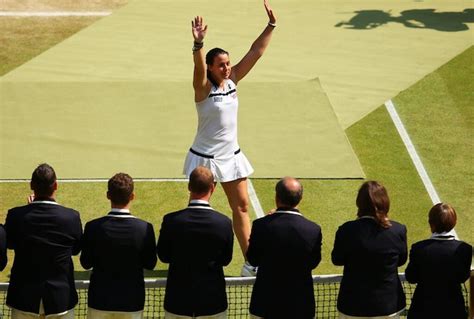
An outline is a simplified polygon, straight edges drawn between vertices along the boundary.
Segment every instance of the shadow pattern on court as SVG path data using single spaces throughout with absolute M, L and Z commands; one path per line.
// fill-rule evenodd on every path
M 468 23 L 474 23 L 474 9 L 468 8 L 460 12 L 439 12 L 435 9 L 422 9 L 404 10 L 398 15 L 392 15 L 391 11 L 377 10 L 365 10 L 355 11 L 356 15 L 348 21 L 339 22 L 335 27 L 343 27 L 347 29 L 368 30 L 374 29 L 392 23 L 398 23 L 408 28 L 421 29 L 430 29 L 445 32 L 457 32 L 469 30 Z

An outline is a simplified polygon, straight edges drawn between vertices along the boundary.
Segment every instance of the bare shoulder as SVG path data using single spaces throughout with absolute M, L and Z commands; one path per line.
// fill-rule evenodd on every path
M 194 88 L 195 97 L 194 101 L 197 103 L 199 103 L 203 101 L 209 96 L 212 86 L 212 85 L 209 80 L 203 87 L 198 88 Z

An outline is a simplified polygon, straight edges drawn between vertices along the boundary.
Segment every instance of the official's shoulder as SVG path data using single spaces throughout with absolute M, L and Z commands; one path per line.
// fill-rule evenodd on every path
M 305 222 L 308 226 L 309 227 L 315 228 L 319 230 L 321 229 L 321 226 L 315 222 L 311 220 L 304 216 L 303 217 Z
M 169 212 L 164 215 L 164 217 L 168 217 L 179 216 L 181 214 L 185 213 L 187 209 L 185 209 L 187 208 L 175 211 Z
M 90 226 L 102 223 L 103 222 L 106 220 L 107 216 L 102 216 L 91 220 L 86 223 L 86 227 L 89 226 Z
M 390 220 L 390 222 L 392 225 L 392 227 L 406 228 L 407 227 L 403 224 L 399 222 L 392 220 Z
M 433 243 L 433 239 L 423 239 L 425 240 L 421 240 L 412 244 L 411 249 L 414 250 L 418 250 L 423 248 Z
M 63 213 L 68 213 L 77 217 L 80 217 L 80 215 L 79 211 L 76 210 L 72 208 L 60 205 L 58 205 L 59 208 L 65 212 Z
M 15 213 L 24 211 L 28 210 L 29 206 L 29 204 L 26 205 L 14 207 L 8 210 L 8 214 L 15 214 Z
M 393 220 L 390 220 L 392 230 L 397 231 L 402 231 L 406 232 L 406 227 L 405 225 Z
M 469 244 L 463 241 L 457 240 L 455 241 L 459 243 L 459 248 L 463 250 L 468 251 L 472 253 L 473 252 L 473 248 L 472 245 Z
M 179 218 L 185 214 L 187 210 L 188 209 L 182 209 L 180 210 L 166 213 L 163 217 L 163 222 L 166 221 L 170 221 Z
M 473 246 L 468 243 L 467 243 L 463 241 L 461 241 L 461 245 L 462 245 L 472 250 L 473 248 Z
M 138 215 L 132 215 L 136 218 L 131 218 L 134 220 L 140 223 L 149 224 L 150 224 L 147 220 L 143 219 L 142 218 L 137 216 Z
M 348 229 L 356 227 L 360 226 L 359 225 L 360 220 L 358 219 L 354 220 L 350 220 L 345 222 L 339 226 L 339 229 Z
M 213 209 L 212 211 L 214 214 L 215 218 L 222 220 L 229 221 L 231 222 L 231 219 L 229 217 L 222 213 Z
M 135 218 L 131 218 L 129 219 L 135 222 L 133 223 L 140 225 L 144 227 L 149 226 L 153 227 L 153 225 L 149 222 L 148 221 L 138 217 L 134 215 Z

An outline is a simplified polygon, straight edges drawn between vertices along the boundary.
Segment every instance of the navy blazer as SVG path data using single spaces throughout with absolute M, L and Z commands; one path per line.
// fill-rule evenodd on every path
M 3 225 L 0 224 L 0 271 L 1 271 L 6 267 L 8 259 L 7 256 L 7 251 L 6 232 L 3 226 Z
M 356 220 L 347 222 L 338 228 L 336 233 L 334 247 L 332 253 L 332 260 L 333 264 L 344 267 L 343 276 L 340 287 L 337 305 L 338 310 L 344 314 L 355 316 L 382 316 L 392 314 L 404 309 L 406 305 L 405 295 L 398 274 L 397 268 L 405 263 L 407 259 L 407 232 L 405 226 L 391 220 L 392 227 L 386 229 L 378 225 L 374 219 L 364 217 Z
M 78 299 L 74 281 L 73 264 L 71 256 L 79 253 L 81 248 L 80 244 L 82 233 L 82 228 L 79 213 L 72 209 L 64 207 L 52 201 L 36 201 L 25 206 L 14 208 L 8 211 L 5 227 L 7 234 L 7 247 L 15 251 L 15 255 L 7 295 L 7 305 L 19 310 L 32 313 L 39 313 L 40 301 L 42 299 L 46 315 L 60 313 L 72 309 L 77 303 Z
M 320 226 L 302 216 L 296 209 L 285 209 L 281 208 L 274 213 L 253 221 L 247 257 L 250 264 L 258 267 L 257 275 L 252 294 L 250 306 L 250 314 L 266 318 L 313 318 L 315 314 L 315 307 L 314 286 L 311 271 L 321 262 L 321 251 L 322 235 Z
M 86 224 L 83 237 L 83 246 L 80 258 L 82 266 L 86 269 L 92 268 L 88 293 L 88 306 L 97 310 L 121 312 L 131 312 L 143 310 L 145 301 L 144 269 L 152 270 L 155 266 L 157 261 L 155 246 L 155 237 L 153 225 L 135 217 L 129 213 L 111 212 L 105 216 L 91 221 Z
M 467 313 L 462 292 L 461 285 L 469 278 L 472 253 L 472 246 L 461 241 L 455 240 L 428 239 L 413 244 L 410 253 L 410 260 L 406 270 L 406 278 L 409 282 L 417 284 L 408 314 L 408 318 L 467 318 Z
M 208 204 L 191 204 L 186 209 L 165 215 L 163 220 L 157 245 L 157 252 L 161 261 L 170 264 L 167 281 L 164 304 L 164 309 L 170 313 L 187 316 L 199 316 L 216 314 L 227 310 L 227 297 L 223 267 L 229 264 L 232 258 L 233 246 L 233 235 L 231 219 L 211 209 Z

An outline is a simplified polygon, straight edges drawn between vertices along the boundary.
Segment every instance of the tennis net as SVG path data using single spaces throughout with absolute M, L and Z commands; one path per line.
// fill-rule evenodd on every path
M 313 276 L 316 304 L 316 318 L 337 318 L 337 298 L 342 275 L 322 275 L 320 276 Z M 248 318 L 248 311 L 252 289 L 255 278 L 229 277 L 226 280 L 229 305 L 228 312 L 228 318 Z M 145 280 L 146 288 L 146 300 L 144 312 L 144 318 L 164 318 L 163 304 L 166 282 L 166 278 L 158 278 L 154 279 L 148 278 Z M 75 318 L 87 318 L 87 290 L 89 285 L 89 281 L 76 281 L 76 286 L 79 296 L 79 302 L 75 309 Z M 0 318 L 10 318 L 10 309 L 5 305 L 8 283 L 0 283 Z M 407 299 L 407 309 L 409 308 L 416 285 L 411 284 L 406 281 L 404 274 L 399 274 Z M 463 284 L 463 292 L 466 308 L 468 308 L 468 291 Z

